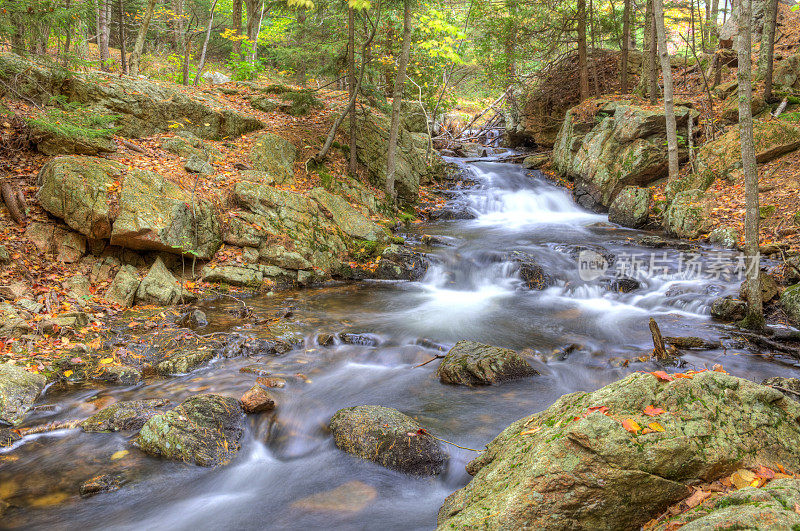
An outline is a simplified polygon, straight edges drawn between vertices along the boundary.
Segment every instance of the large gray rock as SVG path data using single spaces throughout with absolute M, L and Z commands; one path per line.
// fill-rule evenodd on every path
M 147 274 L 138 286 L 136 294 L 136 302 L 142 304 L 169 305 L 175 304 L 181 300 L 181 295 L 188 296 L 183 290 L 181 285 L 175 278 L 159 256 L 154 262 Z
M 20 423 L 45 386 L 46 378 L 40 374 L 35 374 L 10 363 L 0 364 L 0 420 L 5 421 L 14 425 Z
M 106 239 L 110 237 L 113 218 L 109 209 L 109 191 L 119 186 L 119 182 L 122 178 L 124 166 L 116 162 L 96 158 L 72 156 L 53 159 L 43 166 L 38 175 L 38 180 L 41 185 L 38 194 L 38 200 L 42 207 L 53 215 L 64 220 L 68 226 L 91 239 Z
M 357 239 L 373 241 L 383 241 L 387 239 L 386 230 L 374 223 L 344 200 L 340 195 L 330 193 L 322 188 L 314 188 L 309 195 L 316 200 L 324 212 L 329 213 L 333 223 L 344 233 L 349 236 Z
M 431 163 L 426 162 L 429 137 L 423 133 L 411 133 L 401 126 L 399 132 L 397 158 L 395 169 L 395 189 L 400 200 L 405 202 L 414 203 L 418 198 L 420 184 L 426 184 L 441 177 L 445 170 L 444 163 L 441 158 L 434 150 L 431 154 Z M 371 182 L 381 189 L 385 189 L 387 160 L 387 149 L 390 125 L 390 119 L 376 110 L 371 110 L 365 113 L 358 113 L 356 128 L 357 158 L 367 168 Z
M 337 447 L 355 456 L 373 461 L 388 468 L 415 475 L 426 475 L 439 474 L 446 469 L 448 457 L 442 450 L 436 440 L 421 431 L 422 427 L 418 422 L 394 409 L 381 406 L 372 406 L 366 405 L 341 409 L 330 419 L 330 427 Z
M 636 529 L 691 493 L 691 485 L 713 481 L 744 467 L 766 466 L 775 469 L 797 470 L 800 458 L 795 442 L 800 435 L 800 405 L 777 390 L 719 372 L 708 371 L 665 383 L 652 374 L 636 373 L 594 392 L 566 394 L 544 411 L 519 420 L 504 430 L 466 470 L 475 477 L 468 485 L 448 497 L 439 513 L 438 530 L 467 528 L 477 522 L 494 529 Z M 644 411 L 649 405 L 664 411 L 648 417 Z
M 652 191 L 648 188 L 624 187 L 610 205 L 609 212 L 609 221 L 626 227 L 639 228 L 647 224 L 649 220 L 649 214 L 652 201 Z
M 297 155 L 297 149 L 288 140 L 274 133 L 265 133 L 257 138 L 250 152 L 250 160 L 254 170 L 264 172 L 271 176 L 277 184 L 293 180 L 294 174 L 293 165 Z
M 244 417 L 237 399 L 211 394 L 189 397 L 173 410 L 158 414 L 148 419 L 133 443 L 148 454 L 209 467 L 227 464 L 233 458 L 240 448 L 240 440 L 244 432 Z
M 447 354 L 441 363 L 436 374 L 443 383 L 465 385 L 487 385 L 499 383 L 504 381 L 538 374 L 536 370 L 531 367 L 520 354 L 513 350 L 482 344 L 472 341 L 459 341 Z
M 697 238 L 710 230 L 710 205 L 706 200 L 703 190 L 689 190 L 677 193 L 664 214 L 664 227 L 669 234 L 682 238 Z
M 124 307 L 129 307 L 134 304 L 136 295 L 141 282 L 138 272 L 135 267 L 128 265 L 123 265 L 114 278 L 105 296 L 106 300 Z
M 796 325 L 800 325 L 800 284 L 796 284 L 783 291 L 780 296 L 780 303 L 786 314 L 792 323 Z
M 222 244 L 221 227 L 210 203 L 196 198 L 159 174 L 135 170 L 128 170 L 119 199 L 119 212 L 113 223 L 110 244 L 138 250 L 164 251 L 191 256 L 201 259 L 210 259 Z
M 653 110 L 622 102 L 601 102 L 595 121 L 587 122 L 576 116 L 573 110 L 568 111 L 553 150 L 552 161 L 555 170 L 575 180 L 574 193 L 578 202 L 586 208 L 607 209 L 622 189 L 627 186 L 646 186 L 665 175 L 667 171 L 666 123 L 663 111 Z M 698 116 L 697 111 L 678 105 L 676 112 L 677 126 L 685 128 L 690 115 Z

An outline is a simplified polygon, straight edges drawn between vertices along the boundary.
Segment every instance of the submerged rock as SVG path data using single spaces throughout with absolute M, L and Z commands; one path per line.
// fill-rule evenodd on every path
M 174 409 L 151 417 L 145 424 L 133 443 L 148 454 L 176 460 L 181 460 L 203 466 L 215 466 L 227 464 L 240 449 L 240 440 L 244 431 L 244 417 L 237 399 L 210 394 L 191 396 Z
M 45 386 L 46 378 L 40 374 L 35 374 L 10 363 L 0 364 L 0 420 L 15 425 L 21 422 Z
M 104 492 L 111 492 L 119 489 L 123 485 L 125 478 L 123 473 L 115 473 L 113 474 L 104 474 L 93 478 L 84 482 L 80 485 L 79 492 L 82 497 L 89 497 Z
M 428 475 L 439 474 L 445 470 L 448 458 L 436 440 L 425 434 L 418 422 L 394 409 L 381 406 L 364 405 L 340 410 L 330 419 L 330 426 L 336 446 L 346 452 L 361 458 L 370 460 L 388 468 L 415 475 Z
M 441 382 L 448 384 L 469 385 L 489 385 L 504 381 L 538 374 L 518 352 L 512 350 L 483 344 L 472 341 L 460 341 L 447 353 L 436 372 Z
M 794 442 L 800 437 L 800 404 L 785 398 L 779 391 L 719 372 L 707 371 L 665 383 L 651 374 L 636 373 L 594 392 L 567 394 L 546 410 L 513 423 L 488 445 L 487 450 L 466 467 L 474 477 L 468 485 L 449 496 L 438 514 L 439 529 L 467 528 L 479 520 L 496 529 L 635 529 L 691 493 L 690 485 L 726 476 L 743 467 L 784 467 L 793 471 L 800 466 L 800 455 Z M 653 416 L 642 413 L 649 405 L 664 411 Z
M 81 423 L 83 430 L 87 432 L 107 432 L 140 430 L 148 419 L 161 412 L 160 408 L 170 403 L 167 399 L 146 399 L 142 400 L 120 402 L 108 406 Z

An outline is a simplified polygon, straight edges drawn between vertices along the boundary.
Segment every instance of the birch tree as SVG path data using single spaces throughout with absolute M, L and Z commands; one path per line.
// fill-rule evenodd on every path
M 673 83 L 670 59 L 667 47 L 663 5 L 663 0 L 653 0 L 653 10 L 659 57 L 661 65 L 664 88 L 664 102 L 668 156 L 669 182 L 678 179 L 679 165 L 677 133 L 673 96 Z
M 385 190 L 388 196 L 394 199 L 396 198 L 395 183 L 395 174 L 397 145 L 398 141 L 400 116 L 403 94 L 403 89 L 406 78 L 406 69 L 409 61 L 411 40 L 411 0 L 403 0 L 404 15 L 403 20 L 403 36 L 401 52 L 398 62 L 398 69 L 394 85 L 391 121 L 387 151 L 387 166 Z

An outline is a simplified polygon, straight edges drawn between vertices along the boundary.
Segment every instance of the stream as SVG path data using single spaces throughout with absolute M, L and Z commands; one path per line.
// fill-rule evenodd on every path
M 705 246 L 699 256 L 679 251 L 680 241 L 659 249 L 640 244 L 641 238 L 654 235 L 609 224 L 606 216 L 581 210 L 567 191 L 516 165 L 483 161 L 467 164 L 476 185 L 451 192 L 452 201 L 476 214 L 476 219 L 417 224 L 405 235 L 412 242 L 429 235 L 436 245 L 417 245 L 433 262 L 420 282 L 373 281 L 275 293 L 246 300 L 258 313 L 271 314 L 290 305 L 294 310 L 288 324 L 303 340 L 303 346 L 279 357 L 264 358 L 275 375 L 287 378 L 287 386 L 274 392 L 279 405 L 275 414 L 250 415 L 241 451 L 230 465 L 211 470 L 149 457 L 132 448 L 123 434 L 89 434 L 77 429 L 28 436 L 0 454 L 0 498 L 23 509 L 10 512 L 0 523 L 2 528 L 97 529 L 311 529 L 432 529 L 444 497 L 469 482 L 463 466 L 477 454 L 445 444 L 451 457 L 447 473 L 431 478 L 410 477 L 338 451 L 324 426 L 339 408 L 365 404 L 388 405 L 416 418 L 434 435 L 479 450 L 511 422 L 547 407 L 565 393 L 594 390 L 631 372 L 664 368 L 651 361 L 635 360 L 653 346 L 647 322 L 655 317 L 665 336 L 693 336 L 722 341 L 728 349 L 684 352 L 685 369 L 722 365 L 729 373 L 758 381 L 773 375 L 800 376 L 794 360 L 764 358 L 730 343 L 727 329 L 708 316 L 713 299 L 738 292 L 740 280 L 723 269 L 737 265 L 737 254 Z M 238 372 L 257 358 L 219 359 L 182 377 L 149 380 L 131 387 L 74 386 L 65 391 L 47 392 L 25 425 L 87 417 L 100 407 L 115 401 L 162 397 L 176 403 L 196 393 L 211 392 L 239 397 L 252 385 L 255 376 Z M 445 386 L 434 376 L 438 361 L 415 368 L 463 338 L 524 351 L 541 375 L 485 388 Z M 247 327 L 225 311 L 238 303 L 222 298 L 200 304 L 212 323 L 202 332 L 233 331 L 267 336 L 258 326 Z M 556 280 L 542 291 L 525 289 L 510 251 L 518 251 L 535 259 Z M 118 491 L 81 500 L 77 486 L 95 475 L 124 471 L 128 482 Z M 608 288 L 611 274 L 639 262 L 641 287 L 626 294 Z M 319 333 L 366 333 L 373 344 L 317 345 Z M 611 267 L 597 279 L 595 269 L 579 270 L 579 260 L 598 253 L 614 257 Z M 582 346 L 567 356 L 557 350 L 574 343 Z

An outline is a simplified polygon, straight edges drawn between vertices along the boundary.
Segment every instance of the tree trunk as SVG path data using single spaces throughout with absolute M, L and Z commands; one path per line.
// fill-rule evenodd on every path
M 69 56 L 69 50 L 71 45 L 72 31 L 72 17 L 70 16 L 67 20 L 66 24 L 65 33 L 65 37 L 64 60 L 63 62 L 64 66 L 68 66 Z M 69 14 L 71 4 L 71 0 L 65 0 L 65 8 Z
M 401 54 L 398 61 L 398 69 L 395 80 L 389 139 L 387 150 L 387 166 L 385 191 L 388 197 L 396 200 L 396 193 L 394 185 L 395 179 L 395 164 L 400 122 L 400 117 L 407 66 L 410 54 L 411 38 L 411 0 L 404 0 L 403 32 Z
M 188 86 L 189 84 L 189 70 L 191 51 L 191 31 L 187 28 L 184 38 L 184 52 L 182 74 L 182 84 Z
M 252 44 L 252 48 L 251 63 L 253 67 L 253 76 L 256 77 L 256 65 L 258 57 L 258 40 L 263 20 L 263 18 L 266 6 L 266 0 L 263 0 L 262 2 L 258 20 L 257 23 Z
M 578 60 L 579 64 L 580 96 L 581 102 L 589 98 L 589 79 L 587 55 L 586 26 L 586 7 L 585 0 L 578 0 L 577 8 Z
M 181 49 L 184 45 L 184 20 L 183 16 L 184 6 L 184 0 L 172 0 L 173 8 L 173 13 L 175 14 L 175 18 L 173 21 L 173 31 L 174 45 L 176 50 Z
M 296 26 L 295 39 L 298 47 L 303 48 L 304 38 L 306 31 L 304 26 L 306 19 L 306 13 L 303 8 L 299 7 L 297 13 L 297 22 Z M 296 63 L 295 80 L 296 84 L 301 85 L 305 83 L 306 77 L 306 62 L 302 55 Z
M 650 71 L 648 79 L 649 79 L 649 100 L 652 105 L 656 105 L 659 94 L 659 89 L 657 71 L 657 55 L 658 51 L 657 40 L 657 33 L 654 20 L 655 20 L 653 5 L 654 0 L 650 0 L 648 2 L 651 6 L 651 30 L 649 35 L 650 39 L 650 46 L 649 53 L 650 57 L 649 66 Z
M 654 104 L 651 87 L 653 86 L 652 79 L 654 71 L 652 47 L 654 42 L 653 33 L 652 0 L 647 0 L 646 5 L 644 22 L 643 41 L 642 69 L 639 84 L 636 89 L 636 93 L 642 97 L 650 95 L 651 99 L 651 104 Z
M 202 48 L 200 60 L 194 82 L 196 87 L 199 83 L 203 69 L 205 65 L 207 48 L 210 37 L 216 7 L 218 0 L 214 0 L 211 7 L 206 33 Z
M 109 39 L 110 35 L 109 31 L 108 8 L 108 2 L 111 0 L 98 0 L 98 36 L 99 56 L 101 63 L 101 68 L 104 72 L 109 70 L 109 66 L 108 62 L 110 57 L 109 46 Z
M 234 35 L 237 37 L 241 35 L 242 25 L 242 4 L 243 0 L 233 0 L 232 11 L 232 27 L 234 31 Z M 236 57 L 239 58 L 241 51 L 241 41 L 237 38 L 233 41 L 232 48 L 233 52 Z
M 631 0 L 624 0 L 623 15 L 623 31 L 621 47 L 621 77 L 620 81 L 621 85 L 621 92 L 624 94 L 628 92 L 628 59 L 630 44 L 630 14 Z
M 774 58 L 774 39 L 776 27 L 778 0 L 768 0 L 764 17 L 764 24 L 761 42 L 761 46 L 758 63 L 758 76 L 765 78 L 764 97 L 765 101 L 769 102 L 772 98 L 773 56 Z
M 129 66 L 130 75 L 138 75 L 140 66 L 141 57 L 145 40 L 153 14 L 156 0 L 149 0 L 144 16 L 137 35 L 133 50 L 130 57 Z
M 121 71 L 126 74 L 128 73 L 128 68 L 126 56 L 125 38 L 124 13 L 124 9 L 123 0 L 118 0 L 118 23 L 119 27 L 118 31 L 118 35 L 120 42 Z
M 353 8 L 348 8 L 348 98 L 354 100 L 356 80 L 355 71 L 355 17 Z M 356 123 L 356 117 L 355 112 L 351 112 L 349 119 L 349 172 L 351 176 L 355 176 L 357 168 Z
M 664 103 L 666 123 L 666 131 L 668 150 L 669 181 L 673 183 L 678 177 L 679 167 L 676 122 L 674 110 L 672 74 L 666 39 L 663 5 L 663 0 L 653 0 L 653 10 L 664 87 Z
M 751 23 L 752 0 L 740 1 L 738 27 L 738 73 L 739 124 L 742 162 L 745 184 L 745 250 L 747 269 L 746 279 L 747 295 L 747 315 L 742 325 L 749 328 L 759 329 L 763 328 L 764 322 L 759 274 L 760 269 L 759 242 L 759 212 L 758 179 L 753 132 L 752 107 L 752 71 L 751 58 L 752 48 L 750 27 Z

